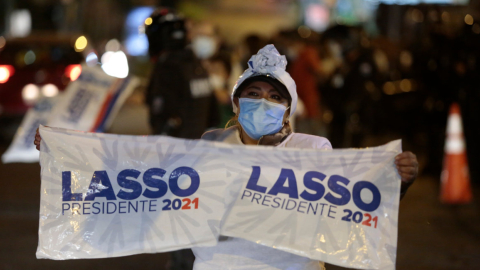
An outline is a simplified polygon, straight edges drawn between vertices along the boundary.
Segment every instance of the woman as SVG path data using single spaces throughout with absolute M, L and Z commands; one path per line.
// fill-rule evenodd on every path
M 248 63 L 249 67 L 239 79 L 232 93 L 233 108 L 236 115 L 232 121 L 236 124 L 228 128 L 210 131 L 203 135 L 202 139 L 225 142 L 235 144 L 260 145 L 269 145 L 279 147 L 285 147 L 311 149 L 332 149 L 331 144 L 326 138 L 304 134 L 294 133 L 289 125 L 289 119 L 296 109 L 297 98 L 296 87 L 294 82 L 285 70 L 286 64 L 286 58 L 280 55 L 273 45 L 267 45 L 251 58 Z M 212 269 L 290 269 L 317 270 L 324 269 L 323 263 L 237 238 L 221 236 L 216 247 L 197 247 L 192 249 L 196 257 L 194 270 Z M 416 177 L 418 164 L 415 155 L 410 152 L 405 152 L 396 156 L 396 163 L 402 182 L 402 196 Z M 35 142 L 38 150 L 41 139 L 37 131 Z

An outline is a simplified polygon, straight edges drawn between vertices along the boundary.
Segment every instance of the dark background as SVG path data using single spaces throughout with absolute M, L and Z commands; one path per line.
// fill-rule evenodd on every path
M 480 269 L 480 211 L 478 203 L 480 192 L 480 83 L 480 35 L 474 33 L 472 27 L 461 22 L 455 24 L 442 21 L 442 13 L 447 12 L 451 18 L 472 14 L 476 23 L 480 18 L 480 1 L 473 0 L 467 5 L 379 5 L 375 17 L 368 21 L 345 26 L 348 33 L 335 32 L 331 35 L 344 41 L 349 50 L 342 70 L 334 74 L 343 76 L 346 83 L 339 89 L 332 87 L 332 77 L 323 79 L 319 85 L 323 108 L 333 113 L 333 120 L 325 122 L 329 138 L 335 147 L 360 147 L 380 145 L 390 140 L 401 138 L 405 149 L 416 153 L 420 162 L 420 175 L 401 203 L 397 257 L 397 269 L 427 270 Z M 38 239 L 38 228 L 40 189 L 40 168 L 38 164 L 13 163 L 0 165 L 0 270 L 19 269 L 166 269 L 169 254 L 145 254 L 119 258 L 63 261 L 37 260 L 35 256 Z M 228 0 L 203 1 L 107 0 L 0 0 L 0 36 L 7 32 L 9 13 L 15 9 L 28 9 L 32 16 L 32 30 L 86 34 L 94 49 L 102 48 L 106 40 L 117 38 L 121 40 L 125 33 L 124 25 L 127 12 L 136 6 L 154 6 L 159 5 L 182 8 L 186 2 L 190 7 L 224 5 Z M 474 201 L 470 204 L 454 206 L 440 203 L 439 194 L 448 110 L 454 101 L 461 106 Z M 364 63 L 371 63 L 374 49 L 382 49 L 390 59 L 390 70 L 384 75 L 374 70 L 371 77 L 361 76 L 357 68 Z M 391 95 L 385 93 L 385 83 L 407 79 L 415 81 L 416 91 Z M 125 107 L 110 132 L 136 133 L 126 127 L 122 129 L 118 127 L 125 123 L 147 115 L 133 116 Z M 131 59 L 131 72 L 148 79 L 148 64 L 137 63 L 141 60 Z M 409 51 L 414 60 L 411 68 L 403 69 L 398 61 L 401 51 Z M 412 24 L 408 19 L 413 9 L 423 13 L 421 22 Z M 0 155 L 8 148 L 11 137 L 1 136 L 0 141 Z M 272 0 L 271 5 L 299 5 L 303 1 Z M 362 45 L 362 34 L 367 39 L 369 46 Z M 373 90 L 366 87 L 371 81 L 374 86 Z M 342 268 L 328 265 L 329 270 Z M 432 14 L 437 14 L 438 20 L 431 19 Z M 373 23 L 375 31 L 368 30 Z M 326 44 L 317 43 L 319 49 Z M 227 44 L 231 49 L 236 44 Z M 4 126 L 0 126 L 1 131 L 6 131 Z

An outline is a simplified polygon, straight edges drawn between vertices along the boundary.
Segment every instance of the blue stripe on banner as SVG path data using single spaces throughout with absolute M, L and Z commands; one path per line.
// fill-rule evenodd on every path
M 103 118 L 98 126 L 95 131 L 96 132 L 102 132 L 104 131 L 106 122 L 115 104 L 119 97 L 123 92 L 126 88 L 130 81 L 130 77 L 129 79 L 128 77 L 124 79 L 121 85 L 111 100 L 108 106 L 108 108 Z

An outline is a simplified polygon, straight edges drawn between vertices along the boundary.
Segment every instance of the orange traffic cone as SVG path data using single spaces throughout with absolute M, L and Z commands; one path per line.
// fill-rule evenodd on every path
M 443 168 L 441 176 L 441 191 L 440 198 L 441 202 L 449 204 L 465 204 L 472 201 L 472 193 L 470 183 L 466 153 L 465 148 L 465 143 L 463 133 L 462 122 L 459 105 L 455 103 L 451 105 L 447 125 L 447 137 L 445 147 L 445 152 Z

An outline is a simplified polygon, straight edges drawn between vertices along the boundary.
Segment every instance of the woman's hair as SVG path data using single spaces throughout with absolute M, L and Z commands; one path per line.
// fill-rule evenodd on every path
M 239 129 L 240 132 L 242 128 L 238 121 L 238 115 L 236 114 L 226 123 L 225 128 L 226 129 L 232 126 L 237 126 Z

